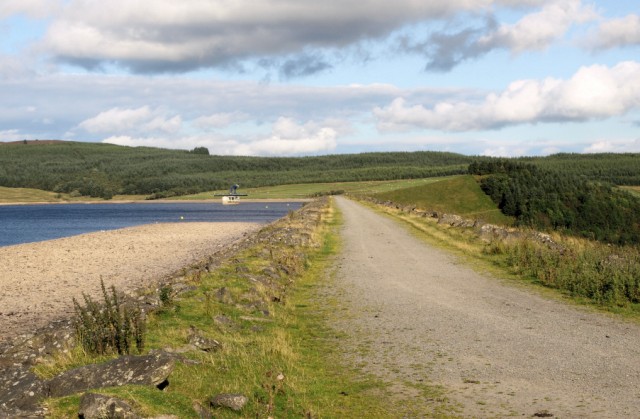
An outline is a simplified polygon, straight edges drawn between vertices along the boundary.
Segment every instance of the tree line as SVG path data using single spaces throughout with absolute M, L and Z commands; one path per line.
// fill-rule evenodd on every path
M 518 224 L 536 228 L 558 230 L 593 239 L 616 244 L 640 243 L 640 199 L 607 183 L 591 180 L 590 176 L 569 170 L 565 171 L 548 169 L 554 165 L 536 165 L 516 160 L 498 159 L 471 162 L 468 172 L 480 177 L 480 185 L 484 192 L 492 198 L 504 214 L 515 217 Z

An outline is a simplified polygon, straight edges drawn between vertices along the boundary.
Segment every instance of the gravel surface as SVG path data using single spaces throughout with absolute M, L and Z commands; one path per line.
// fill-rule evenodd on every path
M 103 279 L 106 286 L 115 285 L 117 289 L 124 291 L 144 287 L 178 271 L 182 268 L 200 260 L 249 233 L 257 230 L 263 225 L 252 223 L 168 223 L 146 225 L 116 230 L 91 233 L 60 239 L 34 243 L 0 247 L 0 342 L 24 333 L 29 333 L 45 325 L 51 320 L 67 317 L 73 313 L 72 297 L 81 300 L 83 292 L 95 297 L 101 297 L 100 280 Z
M 337 267 L 338 293 L 350 310 L 336 326 L 353 337 L 347 346 L 351 361 L 363 365 L 365 370 L 393 383 L 395 389 L 412 403 L 429 407 L 430 400 L 419 400 L 421 385 L 427 383 L 443 385 L 447 397 L 463 417 L 548 416 L 568 418 L 640 418 L 640 326 L 547 299 L 476 272 L 460 264 L 453 256 L 419 241 L 395 222 L 347 199 L 337 198 L 337 203 L 344 216 L 344 248 Z

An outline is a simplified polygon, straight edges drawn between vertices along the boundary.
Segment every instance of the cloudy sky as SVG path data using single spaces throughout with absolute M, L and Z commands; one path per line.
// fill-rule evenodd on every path
M 31 139 L 59 139 L 182 149 L 206 146 L 212 154 L 284 156 L 364 152 L 433 150 L 496 156 L 545 155 L 560 152 L 640 152 L 640 11 L 637 0 L 322 0 L 0 0 L 0 141 Z

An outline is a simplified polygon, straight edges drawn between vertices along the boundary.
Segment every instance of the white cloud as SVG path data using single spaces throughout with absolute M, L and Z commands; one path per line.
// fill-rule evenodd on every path
M 12 129 L 10 130 L 4 130 L 0 131 L 0 141 L 7 142 L 11 142 L 21 140 L 25 138 L 17 129 Z
M 539 6 L 550 1 L 470 0 L 431 1 L 399 0 L 392 2 L 381 0 L 235 0 L 180 0 L 114 0 L 106 1 L 84 0 L 69 0 L 60 14 L 50 26 L 42 43 L 43 47 L 58 59 L 90 68 L 104 64 L 116 63 L 140 73 L 179 72 L 210 67 L 241 66 L 244 61 L 263 58 L 281 67 L 281 72 L 287 76 L 308 75 L 331 68 L 321 51 L 340 49 L 366 41 L 383 39 L 398 29 L 414 24 L 452 18 L 461 13 L 487 13 L 493 6 L 514 8 Z M 542 18 L 511 29 L 506 28 L 505 39 L 516 35 L 510 32 L 527 30 L 532 33 L 531 27 L 541 23 Z M 566 24 L 562 18 L 545 24 Z M 578 0 L 561 0 L 573 4 Z
M 601 50 L 629 46 L 640 46 L 640 16 L 635 14 L 630 14 L 623 18 L 607 20 L 601 23 L 597 31 L 587 41 L 587 45 L 593 49 Z
M 23 77 L 27 75 L 33 75 L 33 71 L 29 67 L 27 63 L 29 60 L 23 57 L 13 56 L 8 55 L 0 53 L 0 80 L 7 79 L 14 79 L 19 77 Z
M 134 129 L 138 125 L 149 118 L 151 115 L 151 111 L 147 105 L 136 109 L 121 109 L 117 107 L 103 112 L 95 116 L 80 123 L 79 127 L 91 133 L 121 132 Z
M 234 154 L 243 155 L 267 155 L 284 156 L 291 155 L 312 154 L 322 152 L 328 152 L 335 149 L 337 145 L 336 140 L 338 133 L 334 128 L 326 126 L 320 126 L 314 122 L 310 122 L 303 125 L 297 123 L 289 118 L 280 117 L 274 124 L 271 136 L 267 138 L 261 139 L 245 144 L 239 144 L 235 149 Z
M 537 51 L 546 49 L 555 43 L 560 42 L 566 35 L 572 26 L 596 19 L 597 15 L 592 6 L 583 5 L 581 0 L 550 0 L 537 5 L 543 7 L 525 15 L 514 23 L 500 23 L 494 11 L 481 16 L 469 14 L 462 27 L 453 19 L 442 29 L 433 31 L 424 39 L 417 38 L 414 30 L 408 35 L 399 35 L 396 46 L 398 51 L 412 54 L 417 53 L 425 56 L 427 60 L 426 69 L 430 71 L 448 71 L 465 61 L 480 58 L 495 50 L 505 50 L 515 54 L 527 51 Z M 505 2 L 512 7 L 519 6 L 526 10 L 535 4 L 524 4 L 527 2 Z
M 502 24 L 495 31 L 480 38 L 477 45 L 486 48 L 506 48 L 515 53 L 531 50 L 538 50 L 546 48 L 564 35 L 571 25 L 595 19 L 597 15 L 591 6 L 584 6 L 580 0 L 563 0 L 546 5 L 542 10 L 527 15 L 514 24 Z
M 376 107 L 373 111 L 381 130 L 404 130 L 417 127 L 447 131 L 463 131 L 493 129 L 515 124 L 559 121 L 582 121 L 622 115 L 634 108 L 640 107 L 640 63 L 630 61 L 621 63 L 611 68 L 599 65 L 583 67 L 570 79 L 565 81 L 549 78 L 541 81 L 531 80 L 522 80 L 511 83 L 506 90 L 498 94 L 493 93 L 486 96 L 483 102 L 478 103 L 463 101 L 443 101 L 429 108 L 419 104 L 411 105 L 403 98 L 397 98 L 384 108 Z
M 178 115 L 171 117 L 166 117 L 163 115 L 159 115 L 159 111 L 153 111 L 147 106 L 143 106 L 135 109 L 122 109 L 117 107 L 100 113 L 94 117 L 88 119 L 80 123 L 78 127 L 90 133 L 116 133 L 149 132 L 174 133 L 179 131 L 182 126 L 182 118 Z
M 636 139 L 629 139 L 607 140 L 598 141 L 591 144 L 582 151 L 585 153 L 635 153 L 640 152 L 640 138 Z
M 196 127 L 203 129 L 216 129 L 225 128 L 235 123 L 245 121 L 249 119 L 249 115 L 241 112 L 224 112 L 220 113 L 216 113 L 208 116 L 197 117 L 193 122 Z
M 12 15 L 21 14 L 25 14 L 31 17 L 38 18 L 43 18 L 49 16 L 60 8 L 60 2 L 57 0 L 3 0 L 0 3 L 0 18 L 4 18 Z
M 280 117 L 273 123 L 270 136 L 262 136 L 255 134 L 238 139 L 231 138 L 219 135 L 215 136 L 202 134 L 189 136 L 178 133 L 174 136 L 144 136 L 118 135 L 107 138 L 103 142 L 120 145 L 131 146 L 145 146 L 177 149 L 190 149 L 200 146 L 207 147 L 212 154 L 235 155 L 265 155 L 282 156 L 305 155 L 331 151 L 335 149 L 337 145 L 338 130 L 324 124 L 319 124 L 311 121 L 304 124 L 300 124 L 290 118 Z
M 500 147 L 486 149 L 480 154 L 484 156 L 497 157 L 516 157 L 523 156 L 527 154 L 528 150 L 527 148 L 521 148 L 510 146 L 498 146 Z

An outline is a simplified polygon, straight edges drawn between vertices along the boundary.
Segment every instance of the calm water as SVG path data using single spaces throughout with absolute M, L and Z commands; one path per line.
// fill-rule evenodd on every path
M 102 230 L 109 230 L 145 224 L 168 222 L 247 222 L 268 223 L 284 216 L 291 210 L 300 208 L 302 204 L 298 203 L 242 203 L 238 205 L 224 205 L 217 203 L 136 203 L 134 204 L 63 204 L 0 206 L 0 246 L 12 245 L 53 239 Z

